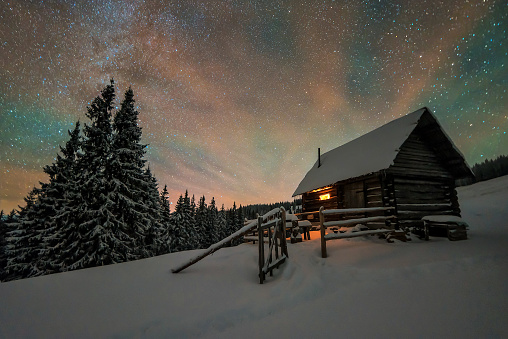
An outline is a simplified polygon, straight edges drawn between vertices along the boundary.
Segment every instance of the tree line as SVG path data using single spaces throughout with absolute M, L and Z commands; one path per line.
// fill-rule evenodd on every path
M 134 95 L 131 87 L 126 91 L 119 109 L 114 108 L 115 93 L 113 79 L 87 109 L 86 115 L 90 122 L 82 127 L 78 120 L 69 135 L 69 139 L 52 164 L 44 167 L 44 171 L 49 177 L 49 181 L 31 190 L 25 200 L 26 205 L 6 216 L 0 211 L 0 280 L 5 281 L 135 260 L 173 252 L 207 247 L 243 227 L 243 214 L 241 205 L 227 210 L 216 206 L 214 199 L 207 205 L 204 195 L 197 202 L 186 193 L 178 199 L 174 211 L 170 211 L 167 186 L 159 193 L 157 181 L 144 160 L 146 145 L 141 143 L 142 130 L 138 125 L 138 112 L 134 107 Z
M 483 162 L 475 164 L 472 168 L 473 172 L 475 175 L 477 181 L 482 181 L 487 180 L 506 175 L 508 175 L 508 156 L 502 155 L 496 158 L 491 160 L 487 159 Z
M 298 208 L 301 208 L 301 199 L 295 199 L 293 202 L 287 201 L 275 203 L 263 204 L 252 204 L 243 206 L 243 213 L 246 219 L 255 219 L 259 215 L 261 216 L 275 208 L 283 206 L 289 213 L 295 213 L 299 212 Z

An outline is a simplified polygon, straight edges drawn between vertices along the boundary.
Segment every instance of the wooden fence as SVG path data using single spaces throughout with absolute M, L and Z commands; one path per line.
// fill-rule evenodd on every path
M 286 210 L 281 206 L 279 211 L 269 217 L 271 220 L 258 216 L 257 225 L 259 256 L 259 274 L 260 284 L 263 284 L 267 274 L 270 273 L 270 276 L 273 276 L 273 269 L 278 268 L 289 257 L 288 254 L 286 240 Z M 268 240 L 268 251 L 266 254 L 265 251 L 264 236 L 266 233 Z
M 349 209 L 332 209 L 326 210 L 322 206 L 319 211 L 320 228 L 321 236 L 321 253 L 323 258 L 327 257 L 326 241 L 336 239 L 340 239 L 356 237 L 366 235 L 379 234 L 383 234 L 387 236 L 387 240 L 389 240 L 388 235 L 395 232 L 394 228 L 389 226 L 391 220 L 396 218 L 396 216 L 391 214 L 395 211 L 394 207 L 353 208 Z M 325 234 L 326 228 L 335 226 L 344 227 L 354 226 L 358 224 L 366 224 L 372 222 L 379 222 L 384 221 L 387 227 L 385 228 L 345 233 L 337 233 Z M 325 216 L 338 215 L 342 217 L 341 220 L 325 221 Z M 381 213 L 385 215 L 376 215 L 372 216 L 372 214 L 378 214 Z M 360 213 L 364 217 L 357 217 Z

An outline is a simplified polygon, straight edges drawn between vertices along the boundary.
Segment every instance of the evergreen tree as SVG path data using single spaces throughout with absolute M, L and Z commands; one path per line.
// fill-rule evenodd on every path
M 161 243 L 160 254 L 164 254 L 172 252 L 171 246 L 172 232 L 171 217 L 170 208 L 170 204 L 168 196 L 169 194 L 167 189 L 167 185 L 165 185 L 163 190 L 160 194 L 161 218 L 162 229 L 161 232 Z
M 1 210 L 0 213 L 0 281 L 4 281 L 6 262 L 6 256 L 5 252 L 6 242 L 6 236 L 7 230 L 6 217 L 3 210 Z
M 199 238 L 199 248 L 207 248 L 211 244 L 209 237 L 207 233 L 208 229 L 208 209 L 205 201 L 205 197 L 203 195 L 199 201 L 196 211 L 195 216 L 195 224 L 196 232 Z
M 207 227 L 205 234 L 206 243 L 209 245 L 214 244 L 221 240 L 219 237 L 219 233 L 217 224 L 218 222 L 218 212 L 215 200 L 213 196 L 212 199 L 209 206 L 208 205 Z
M 161 222 L 162 218 L 160 213 L 161 211 L 160 207 L 158 186 L 156 178 L 153 175 L 148 166 L 144 174 L 146 185 L 143 185 L 144 189 L 141 193 L 141 201 L 144 206 L 145 207 L 140 210 L 148 214 L 145 218 L 145 223 L 147 232 L 144 239 L 144 243 L 146 247 L 146 255 L 151 256 L 167 253 L 164 249 L 169 247 L 170 239 L 164 238 L 164 232 L 165 234 L 164 226 Z
M 237 211 L 237 223 L 235 228 L 235 232 L 241 229 L 244 225 L 244 220 L 243 209 L 241 205 L 240 205 Z M 234 244 L 234 245 L 238 245 L 243 243 L 243 237 L 235 239 Z
M 225 238 L 229 235 L 228 231 L 228 226 L 225 208 L 224 209 L 224 205 L 222 205 L 222 206 L 218 213 L 217 218 L 216 224 L 217 226 L 217 233 L 219 236 L 219 241 Z
M 133 90 L 130 88 L 126 93 L 120 109 L 114 117 L 111 153 L 111 158 L 106 164 L 106 173 L 112 178 L 108 183 L 109 188 L 108 197 L 111 201 L 111 212 L 115 219 L 114 224 L 117 235 L 123 246 L 121 253 L 122 260 L 134 260 L 149 256 L 145 249 L 145 238 L 148 232 L 148 225 L 154 220 L 147 220 L 146 207 L 141 199 L 149 185 L 145 177 L 144 168 L 144 145 L 140 144 L 141 136 L 141 128 L 137 126 L 138 113 L 134 108 Z
M 111 120 L 115 95 L 113 79 L 103 90 L 100 96 L 95 98 L 88 109 L 87 116 L 91 121 L 90 125 L 85 124 L 82 146 L 83 151 L 78 158 L 77 165 L 81 175 L 76 182 L 78 191 L 70 197 L 69 208 L 66 212 L 69 224 L 72 230 L 72 236 L 67 239 L 63 251 L 65 269 L 76 269 L 116 263 L 138 258 L 137 254 L 132 254 L 129 247 L 133 244 L 130 237 L 119 229 L 120 220 L 116 218 L 114 202 L 111 195 L 111 186 L 113 178 L 110 162 L 113 156 L 112 151 L 113 130 Z
M 1 259 L 2 264 L 0 272 L 0 281 L 8 281 L 14 279 L 14 275 L 10 276 L 7 271 L 8 251 L 8 247 L 10 243 L 10 239 L 9 235 L 12 231 L 16 230 L 17 222 L 17 211 L 13 209 L 6 217 L 4 217 L 2 221 L 3 225 L 3 237 L 4 235 L 2 250 L 2 255 Z
M 181 195 L 176 203 L 175 210 L 171 215 L 171 221 L 173 233 L 173 238 L 171 241 L 171 248 L 173 252 L 183 251 L 191 248 L 190 238 L 191 238 L 190 228 L 186 227 L 187 221 L 185 221 L 186 210 L 184 197 Z M 187 191 L 186 194 L 187 197 Z
M 44 273 L 48 274 L 62 271 L 62 245 L 69 236 L 69 228 L 65 217 L 68 206 L 68 196 L 72 194 L 76 190 L 75 183 L 78 173 L 76 169 L 76 162 L 79 151 L 81 147 L 80 122 L 78 121 L 72 131 L 69 131 L 70 138 L 64 147 L 60 147 L 60 152 L 57 156 L 55 163 L 44 167 L 44 172 L 48 175 L 50 180 L 48 184 L 41 183 L 44 194 L 40 199 L 46 217 L 42 240 L 42 247 L 40 253 L 40 266 Z
M 25 199 L 26 204 L 24 207 L 20 207 L 20 211 L 17 219 L 11 222 L 6 235 L 7 244 L 5 249 L 7 262 L 5 270 L 7 276 L 7 280 L 12 280 L 36 276 L 41 274 L 37 264 L 39 256 L 38 252 L 41 247 L 41 234 L 43 225 L 40 220 L 40 213 L 38 202 L 39 189 L 33 188 Z

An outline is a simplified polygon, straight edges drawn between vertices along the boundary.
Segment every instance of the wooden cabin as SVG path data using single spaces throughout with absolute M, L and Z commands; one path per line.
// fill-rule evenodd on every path
M 456 192 L 456 180 L 467 178 L 471 180 L 475 177 L 461 153 L 455 146 L 428 108 L 423 108 L 386 124 L 352 141 L 321 155 L 300 183 L 293 196 L 302 195 L 302 218 L 317 221 L 317 214 L 309 213 L 318 211 L 321 205 L 328 209 L 338 209 L 373 207 L 394 207 L 399 226 L 422 226 L 422 217 L 430 215 L 451 215 L 460 216 L 460 210 Z

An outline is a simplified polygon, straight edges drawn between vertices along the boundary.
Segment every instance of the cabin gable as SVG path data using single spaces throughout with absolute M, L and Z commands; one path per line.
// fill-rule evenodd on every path
M 409 136 L 400 148 L 397 155 L 394 160 L 392 165 L 387 170 L 387 172 L 393 174 L 406 176 L 423 177 L 436 177 L 449 179 L 453 179 L 453 175 L 443 162 L 443 160 L 437 152 L 430 146 L 424 133 L 422 133 L 421 129 L 415 129 Z
M 472 172 L 461 154 L 439 124 L 434 116 L 426 107 L 406 116 L 393 121 L 367 134 L 325 154 L 323 166 L 315 165 L 307 174 L 293 195 L 302 194 L 302 207 L 304 214 L 318 211 L 321 206 L 327 209 L 338 209 L 377 207 L 394 207 L 397 215 L 399 224 L 403 226 L 421 226 L 423 216 L 441 214 L 461 216 L 454 181 L 461 178 L 474 178 Z M 323 179 L 329 180 L 327 186 L 301 192 L 304 187 L 312 187 L 313 183 L 327 183 Z M 332 169 L 338 173 L 334 176 L 330 175 Z M 350 172 L 353 176 L 348 177 L 344 174 Z M 307 214 L 309 218 L 316 218 L 311 214 Z

